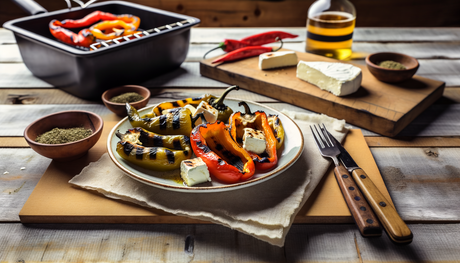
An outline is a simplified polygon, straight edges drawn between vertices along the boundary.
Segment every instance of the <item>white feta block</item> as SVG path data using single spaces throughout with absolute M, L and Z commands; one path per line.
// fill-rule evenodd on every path
M 198 106 L 194 115 L 193 114 L 194 117 L 200 113 L 203 113 L 205 118 L 208 123 L 213 123 L 217 121 L 218 111 L 217 109 L 213 108 L 210 104 L 205 101 L 202 101 Z M 200 117 L 198 120 L 197 118 L 195 125 L 198 125 L 202 123 L 202 121 Z
M 200 157 L 192 159 L 188 159 L 181 162 L 181 177 L 188 186 L 194 186 L 194 185 L 206 182 L 211 181 L 210 173 L 209 172 L 207 166 Z
M 293 51 L 278 51 L 276 52 L 272 52 L 266 53 L 259 55 L 259 68 L 262 70 L 276 68 L 291 66 L 296 66 L 298 61 L 296 53 Z
M 243 148 L 247 151 L 249 151 L 257 154 L 261 154 L 265 152 L 266 148 L 266 140 L 263 131 L 257 130 L 250 128 L 244 128 L 244 132 L 242 140 L 243 140 Z
M 361 85 L 362 79 L 362 72 L 360 68 L 349 64 L 334 62 L 310 62 L 300 61 L 297 66 L 297 78 L 301 79 L 319 87 L 320 89 L 328 91 L 337 96 L 343 96 L 351 94 L 357 91 Z

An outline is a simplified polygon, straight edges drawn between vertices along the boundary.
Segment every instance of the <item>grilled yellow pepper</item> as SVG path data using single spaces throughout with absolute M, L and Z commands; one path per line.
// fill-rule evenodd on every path
M 284 141 L 285 133 L 284 128 L 281 121 L 278 116 L 279 115 L 274 115 L 270 114 L 266 117 L 268 117 L 268 122 L 274 134 L 276 140 L 277 140 L 276 147 L 277 151 L 283 145 Z
M 219 98 L 209 94 L 205 94 L 197 98 L 188 98 L 171 102 L 164 102 L 159 104 L 153 108 L 152 112 L 142 116 L 142 118 L 160 116 L 164 110 L 167 110 L 182 107 L 186 105 L 191 105 L 196 107 L 203 101 L 207 102 L 214 108 L 218 110 L 218 114 L 217 119 L 222 121 L 227 122 L 230 116 L 234 112 L 231 108 L 227 106 L 223 103 L 226 97 L 230 91 L 235 90 L 239 90 L 239 86 L 232 86 L 227 88 Z
M 149 132 L 141 128 L 136 128 L 130 129 L 124 135 L 117 131 L 116 135 L 122 140 L 117 145 L 117 153 L 124 159 L 144 168 L 159 171 L 166 171 L 180 168 L 180 165 L 183 160 L 190 159 L 192 155 L 192 151 L 189 137 L 182 135 L 165 136 Z
M 199 116 L 192 118 L 190 109 L 184 108 L 178 108 L 175 110 L 171 111 L 164 115 L 160 115 L 152 118 L 148 117 L 140 118 L 138 111 L 133 107 L 126 102 L 126 108 L 129 121 L 133 127 L 140 127 L 152 132 L 169 135 L 183 135 L 190 136 L 191 130 L 193 129 L 195 121 Z

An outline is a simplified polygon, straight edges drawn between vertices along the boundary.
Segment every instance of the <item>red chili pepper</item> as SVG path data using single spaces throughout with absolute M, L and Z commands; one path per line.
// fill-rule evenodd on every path
M 197 157 L 201 157 L 206 164 L 212 176 L 225 183 L 235 183 L 246 180 L 253 176 L 255 172 L 255 164 L 248 152 L 244 149 L 232 139 L 229 133 L 228 128 L 223 122 L 219 121 L 210 124 L 202 124 L 194 128 L 191 133 L 190 139 L 193 151 Z
M 260 46 L 266 44 L 275 42 L 277 38 L 281 39 L 290 38 L 295 38 L 299 36 L 281 31 L 270 31 L 264 33 L 253 35 L 245 38 L 241 40 L 225 39 L 225 41 L 220 43 L 218 47 L 212 49 L 205 53 L 203 57 L 206 57 L 207 54 L 219 48 L 226 52 L 230 52 L 246 46 Z
M 276 38 L 281 42 L 281 46 L 278 48 L 259 46 L 251 46 L 245 47 L 232 51 L 221 57 L 211 62 L 214 63 L 225 62 L 232 61 L 244 58 L 257 56 L 264 53 L 277 51 L 278 50 L 282 48 L 283 43 L 280 38 Z
M 253 46 L 257 46 L 275 42 L 277 38 L 281 39 L 290 38 L 295 38 L 299 36 L 297 35 L 296 35 L 281 31 L 268 31 L 270 32 L 266 32 L 254 35 L 241 39 L 241 41 L 246 42 Z

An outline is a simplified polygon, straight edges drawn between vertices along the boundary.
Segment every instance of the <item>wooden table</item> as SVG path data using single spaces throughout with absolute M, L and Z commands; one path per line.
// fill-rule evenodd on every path
M 447 82 L 443 97 L 419 116 L 395 138 L 387 138 L 366 130 L 362 130 L 395 204 L 403 219 L 408 223 L 414 234 L 414 242 L 408 246 L 394 246 L 386 236 L 376 239 L 364 239 L 354 224 L 311 225 L 307 224 L 294 224 L 282 249 L 219 225 L 201 224 L 104 225 L 100 224 L 21 224 L 17 215 L 51 161 L 30 149 L 22 138 L 24 128 L 35 119 L 50 113 L 68 109 L 81 109 L 95 112 L 106 118 L 118 119 L 99 102 L 85 101 L 54 88 L 31 74 L 24 65 L 11 32 L 0 28 L 0 157 L 0 261 L 16 262 L 41 261 L 127 261 L 131 262 L 146 261 L 176 262 L 193 261 L 231 262 L 237 261 L 302 262 L 369 262 L 373 261 L 410 262 L 460 262 L 460 253 L 460 133 L 460 28 L 357 28 L 355 32 L 353 62 L 363 64 L 367 54 L 379 51 L 395 51 L 417 57 L 421 65 L 418 75 Z M 208 92 L 218 94 L 227 84 L 201 77 L 199 73 L 199 61 L 204 53 L 225 38 L 238 39 L 251 34 L 268 30 L 263 28 L 193 28 L 189 56 L 178 70 L 153 79 L 144 84 L 152 90 L 150 105 L 167 99 L 178 99 Z M 247 91 L 231 94 L 241 99 L 257 101 L 277 109 L 283 108 L 307 111 L 279 101 Z M 285 48 L 303 51 L 305 28 L 279 28 L 301 35 L 298 39 L 285 43 Z

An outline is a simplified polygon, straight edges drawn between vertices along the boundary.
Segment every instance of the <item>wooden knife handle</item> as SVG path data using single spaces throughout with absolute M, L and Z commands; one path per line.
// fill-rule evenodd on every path
M 335 167 L 334 173 L 348 207 L 363 237 L 377 236 L 381 236 L 382 230 L 377 218 L 353 179 L 349 173 L 344 167 L 340 165 Z
M 413 235 L 411 231 L 399 215 L 396 210 L 388 201 L 378 189 L 372 181 L 362 169 L 355 169 L 352 173 L 354 179 L 377 215 L 379 219 L 392 241 L 399 244 L 408 244 L 413 241 Z

